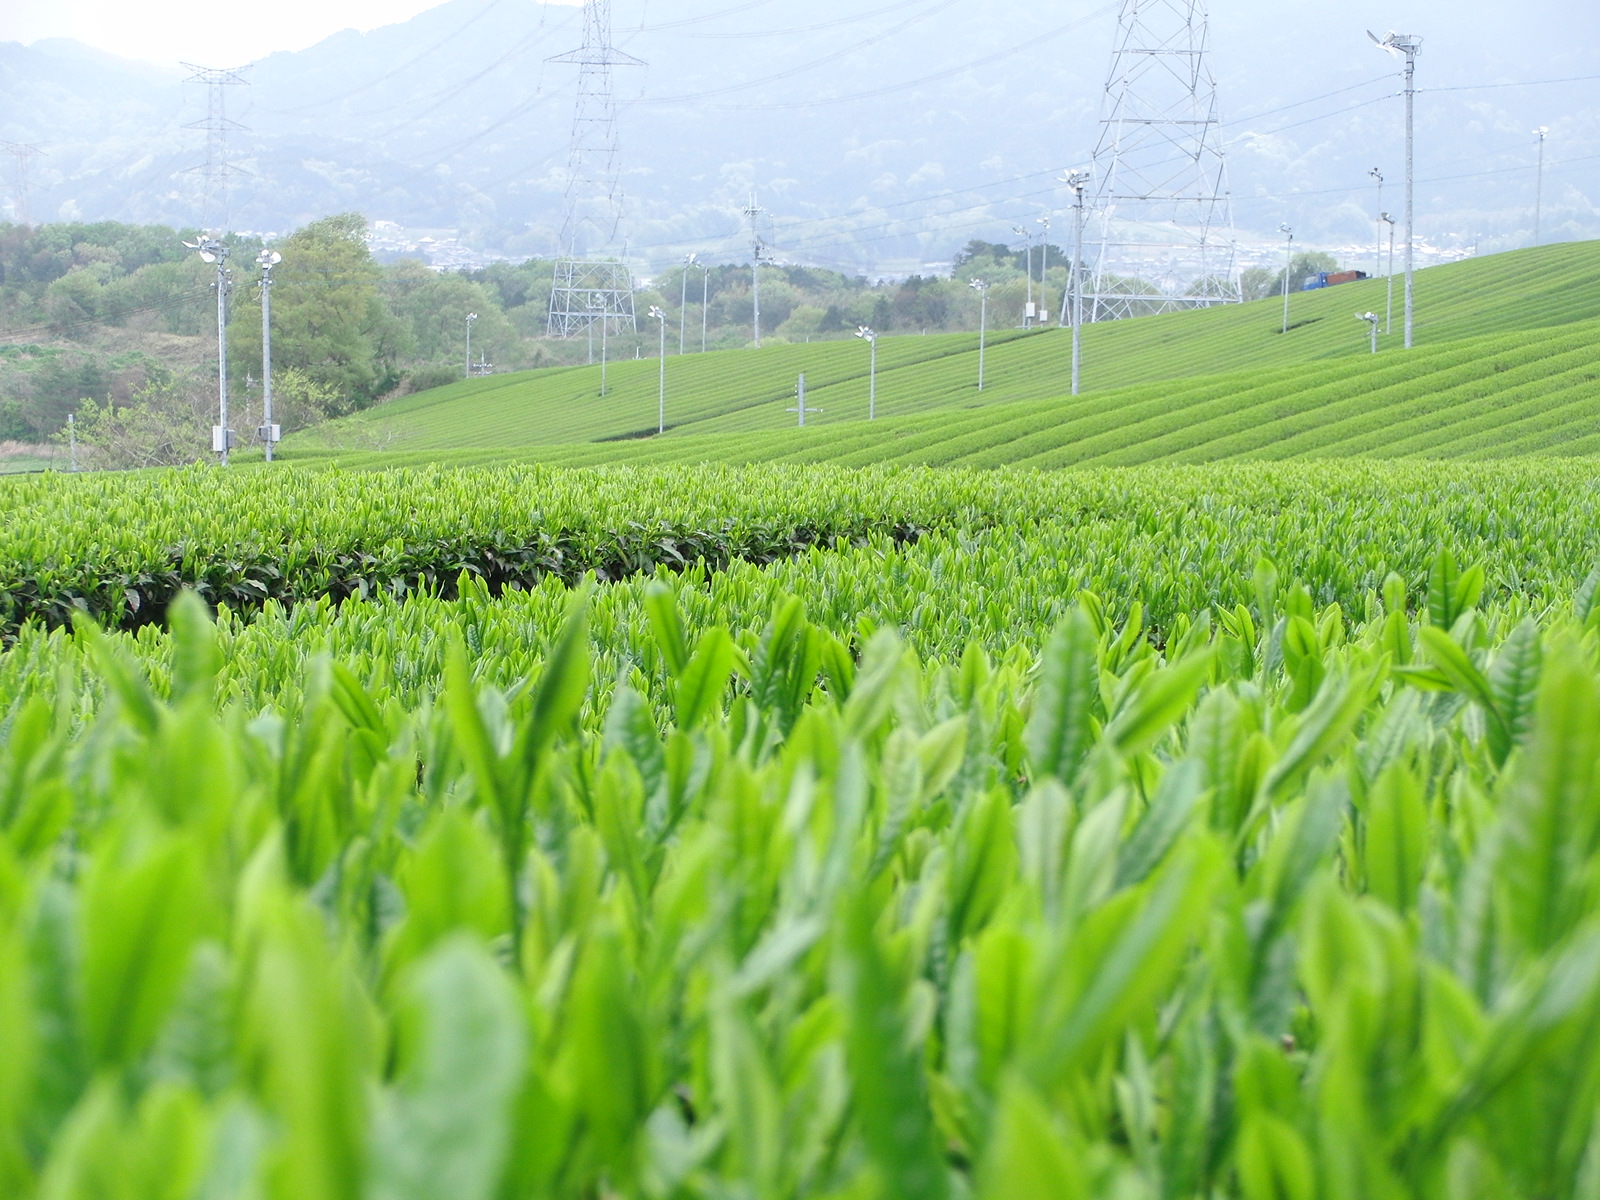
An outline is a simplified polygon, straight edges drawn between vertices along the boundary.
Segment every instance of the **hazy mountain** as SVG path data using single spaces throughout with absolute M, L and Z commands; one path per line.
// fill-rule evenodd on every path
M 1085 0 L 1027 5 L 986 0 L 889 0 L 863 8 L 838 0 L 615 0 L 616 42 L 650 65 L 616 72 L 630 253 L 659 267 L 689 248 L 744 259 L 741 211 L 753 186 L 770 213 L 764 233 L 782 258 L 853 269 L 902 270 L 946 259 L 971 237 L 1009 238 L 1011 225 L 1066 202 L 1053 176 L 1091 159 L 1117 9 Z M 1535 124 L 1551 126 L 1544 225 L 1546 238 L 1600 237 L 1600 8 L 1547 0 L 1519 5 L 1522 33 L 1497 27 L 1504 7 L 1481 0 L 1421 0 L 1392 9 L 1309 0 L 1215 2 L 1211 28 L 1240 240 L 1270 254 L 1279 221 L 1293 221 L 1304 244 L 1350 248 L 1371 244 L 1377 200 L 1366 171 L 1378 164 L 1390 178 L 1383 206 L 1399 210 L 1402 130 L 1394 64 L 1366 41 L 1365 28 L 1399 27 L 1425 35 L 1419 106 L 1419 232 L 1437 248 L 1512 247 L 1531 236 Z M 477 247 L 518 255 L 552 252 L 559 219 L 577 68 L 544 61 L 581 43 L 579 9 L 517 0 L 452 0 L 408 22 L 264 58 L 229 95 L 229 115 L 250 128 L 232 135 L 231 153 L 247 171 L 230 197 L 232 227 L 275 232 L 347 208 L 415 230 L 455 230 Z M 198 177 L 184 172 L 204 160 L 203 133 L 183 126 L 205 118 L 205 91 L 176 72 L 122 60 L 66 41 L 0 45 L 0 140 L 47 142 L 48 156 L 34 163 L 34 217 L 197 223 L 200 218 Z M 1526 87 L 1529 81 L 1574 77 L 1576 82 Z M 1061 216 L 1050 240 L 1068 240 Z

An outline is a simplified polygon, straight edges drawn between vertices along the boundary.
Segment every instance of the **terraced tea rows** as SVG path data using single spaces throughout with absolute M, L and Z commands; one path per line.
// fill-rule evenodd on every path
M 657 364 L 652 360 L 610 364 L 607 397 L 599 397 L 599 367 L 473 380 L 407 398 L 289 440 L 289 457 L 375 450 L 432 454 L 454 448 L 505 448 L 632 437 L 655 431 L 657 407 Z M 1365 326 L 1350 315 L 1359 309 L 1382 309 L 1383 281 L 1376 280 L 1293 297 L 1296 326 L 1284 337 L 1276 301 L 1086 328 L 1086 389 L 1095 392 L 1259 368 L 1329 363 L 1360 357 L 1366 351 Z M 675 433 L 780 430 L 795 421 L 789 413 L 798 374 L 807 374 L 808 400 L 822 409 L 807 424 L 855 423 L 867 415 L 867 355 L 865 345 L 852 341 L 673 357 L 668 364 L 668 421 Z M 1418 343 L 1425 348 L 1496 333 L 1537 330 L 1600 318 L 1600 244 L 1577 244 L 1503 255 L 1420 272 Z M 886 337 L 879 341 L 878 412 L 887 417 L 1030 399 L 1059 398 L 1069 391 L 1070 337 L 1064 330 L 1030 334 L 1008 331 L 991 334 L 984 392 L 977 392 L 976 336 Z
M 1396 356 L 1369 356 L 1307 367 L 1273 369 L 1131 388 L 1082 396 L 953 410 L 915 417 L 772 431 L 733 428 L 750 417 L 741 413 L 704 424 L 730 432 L 505 451 L 392 453 L 339 456 L 343 466 L 368 467 L 444 462 L 457 465 L 523 459 L 553 466 L 761 462 L 1051 468 L 1229 460 L 1370 457 L 1486 458 L 1536 454 L 1577 455 L 1600 453 L 1600 322 L 1586 322 L 1531 332 L 1469 339 Z

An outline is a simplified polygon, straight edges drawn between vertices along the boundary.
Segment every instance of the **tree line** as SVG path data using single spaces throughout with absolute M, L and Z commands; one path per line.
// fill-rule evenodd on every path
M 106 223 L 0 226 L 0 441 L 40 442 L 60 435 L 69 414 L 76 414 L 80 434 L 111 465 L 130 466 L 192 456 L 207 445 L 214 406 L 214 270 L 183 246 L 197 231 Z M 582 362 L 592 353 L 586 339 L 558 340 L 544 335 L 554 263 L 539 259 L 442 272 L 412 258 L 381 263 L 370 250 L 366 218 L 349 212 L 314 221 L 273 244 L 282 256 L 272 290 L 275 417 L 286 431 L 460 378 L 466 371 L 466 316 L 473 312 L 472 356 L 497 372 Z M 1030 255 L 1001 243 L 972 240 L 955 257 L 950 271 L 888 282 L 817 267 L 763 266 L 761 304 L 764 342 L 795 342 L 847 337 L 863 324 L 885 334 L 975 330 L 980 299 L 969 283 L 979 277 L 989 284 L 988 319 L 993 327 L 1021 324 L 1028 294 L 1053 318 L 1069 285 L 1068 255 L 1053 244 Z M 746 264 L 680 265 L 643 284 L 635 297 L 641 330 L 611 337 L 610 353 L 620 358 L 654 354 L 657 333 L 641 315 L 658 304 L 671 324 L 670 346 L 714 349 L 748 345 L 754 319 L 751 268 Z M 259 416 L 261 344 L 259 276 L 254 265 L 260 238 L 229 235 L 231 396 L 242 432 Z M 1245 287 L 1254 295 L 1282 290 L 1281 273 L 1246 272 Z M 1328 267 L 1314 255 L 1295 263 L 1300 274 Z

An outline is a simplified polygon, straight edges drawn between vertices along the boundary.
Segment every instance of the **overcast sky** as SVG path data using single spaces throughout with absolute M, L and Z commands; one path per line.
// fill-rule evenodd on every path
M 403 21 L 438 4 L 441 0 L 275 0 L 272 6 L 199 0 L 0 0 L 0 41 L 31 43 L 43 38 L 68 37 L 126 57 L 165 63 L 184 61 L 210 66 L 234 66 L 257 60 L 274 51 L 303 49 L 344 28 L 364 30 Z M 553 3 L 582 3 L 578 0 L 549 0 Z

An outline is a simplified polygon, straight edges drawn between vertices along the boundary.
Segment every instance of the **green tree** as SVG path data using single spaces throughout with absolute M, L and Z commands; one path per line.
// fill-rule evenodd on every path
M 168 376 L 150 382 L 127 405 L 115 405 L 108 399 L 102 404 L 88 398 L 78 409 L 74 429 L 81 463 L 98 469 L 119 470 L 179 465 L 200 460 L 209 454 L 213 399 L 203 388 L 192 387 Z M 66 432 L 56 432 L 53 440 L 65 443 Z
M 1243 272 L 1241 278 L 1241 292 L 1245 301 L 1283 295 L 1285 274 L 1282 268 L 1253 267 Z M 1336 259 L 1326 252 L 1305 251 L 1292 257 L 1289 276 L 1293 281 L 1292 290 L 1298 290 L 1306 278 L 1320 272 L 1335 272 L 1341 269 Z
M 419 363 L 465 365 L 465 318 L 469 312 L 478 315 L 472 330 L 473 359 L 506 365 L 519 340 L 491 288 L 456 273 L 440 274 L 416 260 L 405 260 L 386 269 L 381 289 L 392 313 L 406 331 L 412 355 Z
M 295 232 L 278 247 L 284 259 L 274 271 L 272 302 L 274 368 L 297 369 L 336 397 L 332 416 L 368 406 L 400 380 L 400 362 L 409 349 L 407 333 L 391 312 L 379 288 L 382 273 L 368 249 L 366 219 L 359 214 L 348 213 L 322 219 Z M 259 289 L 240 289 L 236 296 L 229 337 L 230 348 L 240 365 L 261 361 Z M 246 272 L 244 263 L 234 262 L 236 278 Z

